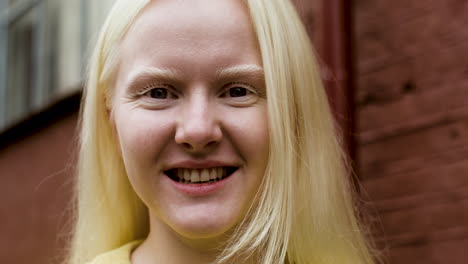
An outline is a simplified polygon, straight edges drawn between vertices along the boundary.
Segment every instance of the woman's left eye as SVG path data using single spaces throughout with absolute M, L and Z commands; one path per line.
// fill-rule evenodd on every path
M 239 85 L 233 84 L 232 86 L 227 89 L 226 89 L 222 95 L 222 97 L 229 97 L 234 98 L 245 97 L 254 94 L 253 90 L 247 87 L 246 87 Z
M 233 87 L 228 90 L 230 98 L 231 97 L 239 97 L 246 96 L 252 92 L 246 88 L 242 87 Z
M 237 107 L 246 107 L 251 105 L 255 103 L 259 99 L 259 95 L 255 87 L 248 84 L 240 83 L 232 83 L 226 86 L 225 86 L 224 90 L 220 96 L 223 101 L 228 104 Z

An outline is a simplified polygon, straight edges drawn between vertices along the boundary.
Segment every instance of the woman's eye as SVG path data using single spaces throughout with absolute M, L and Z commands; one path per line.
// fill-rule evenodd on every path
M 166 99 L 168 95 L 168 93 L 167 89 L 163 88 L 155 88 L 148 91 L 148 95 L 152 98 L 157 99 Z
M 252 93 L 249 89 L 242 87 L 233 87 L 228 90 L 230 98 L 231 97 L 240 97 L 250 95 L 248 94 Z
M 224 102 L 230 105 L 237 107 L 246 107 L 254 104 L 260 98 L 255 87 L 248 84 L 240 83 L 239 84 L 235 83 L 230 83 L 228 87 L 224 88 L 223 92 L 219 95 L 224 101 Z
M 164 88 L 153 88 L 145 93 L 145 95 L 151 98 L 156 99 L 165 99 L 176 98 L 168 89 Z

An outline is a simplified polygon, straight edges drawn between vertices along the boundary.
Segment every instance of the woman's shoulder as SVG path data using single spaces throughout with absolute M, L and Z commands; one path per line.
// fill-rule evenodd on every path
M 137 240 L 139 241 L 133 241 L 113 250 L 103 253 L 99 255 L 90 262 L 87 264 L 131 264 L 130 259 L 131 252 L 143 241 Z

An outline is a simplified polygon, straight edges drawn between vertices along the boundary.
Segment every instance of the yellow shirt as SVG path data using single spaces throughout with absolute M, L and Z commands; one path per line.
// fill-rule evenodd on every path
M 126 244 L 121 247 L 105 253 L 98 255 L 94 260 L 87 264 L 131 264 L 130 260 L 131 252 L 143 241 L 133 241 L 127 244 Z

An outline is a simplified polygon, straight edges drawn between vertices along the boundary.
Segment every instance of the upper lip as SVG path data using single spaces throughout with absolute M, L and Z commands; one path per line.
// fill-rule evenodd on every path
M 233 163 L 220 161 L 212 160 L 205 160 L 201 161 L 191 160 L 186 160 L 184 161 L 176 162 L 172 163 L 168 166 L 167 166 L 165 170 L 168 170 L 178 168 L 179 168 L 200 169 L 218 167 L 237 167 L 239 166 Z

